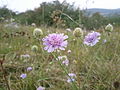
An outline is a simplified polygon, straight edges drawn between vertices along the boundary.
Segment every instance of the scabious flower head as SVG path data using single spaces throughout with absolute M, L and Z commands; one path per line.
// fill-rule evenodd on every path
M 41 29 L 37 28 L 35 28 L 33 32 L 33 36 L 36 38 L 38 38 L 43 35 L 43 31 Z
M 112 32 L 113 30 L 113 26 L 110 24 L 108 24 L 105 28 L 106 31 L 108 32 Z
M 32 69 L 32 67 L 28 67 L 27 70 L 27 71 L 31 71 Z
M 73 30 L 73 35 L 76 37 L 82 37 L 83 36 L 83 32 L 81 28 L 75 28 L 74 32 Z
M 66 48 L 68 43 L 66 39 L 68 38 L 68 36 L 63 34 L 52 33 L 54 34 L 50 34 L 44 38 L 43 39 L 43 45 L 45 45 L 44 50 L 47 50 L 48 52 L 52 52 L 58 49 L 63 50 L 65 50 L 65 46 Z
M 36 89 L 39 90 L 45 90 L 45 87 L 40 86 Z
M 27 77 L 27 74 L 22 74 L 19 76 L 23 79 Z
M 34 52 L 38 51 L 38 46 L 37 45 L 33 45 L 31 48 L 32 51 Z
M 100 37 L 101 34 L 97 32 L 94 32 L 94 31 L 90 33 L 86 36 L 85 35 L 84 44 L 85 44 L 89 46 L 94 46 L 98 41 L 99 43 Z

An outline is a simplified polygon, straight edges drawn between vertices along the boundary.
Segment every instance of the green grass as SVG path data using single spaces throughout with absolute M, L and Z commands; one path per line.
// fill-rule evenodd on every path
M 59 64 L 52 55 L 58 56 L 61 55 L 66 55 L 70 61 L 70 63 L 68 67 L 65 66 L 66 70 L 70 73 L 74 73 L 77 75 L 76 79 L 74 83 L 77 86 L 78 90 L 120 90 L 120 84 L 118 88 L 114 86 L 115 82 L 120 83 L 120 28 L 116 28 L 109 36 L 106 34 L 102 32 L 101 35 L 101 39 L 99 43 L 92 47 L 84 45 L 83 42 L 83 38 L 77 38 L 73 36 L 72 32 L 67 32 L 63 29 L 48 28 L 40 27 L 43 31 L 44 35 L 39 38 L 41 39 L 50 33 L 56 32 L 63 33 L 64 33 L 69 36 L 68 41 L 68 46 L 65 51 L 60 51 L 60 53 L 48 53 L 43 50 L 42 40 L 39 41 L 35 39 L 32 35 L 33 31 L 34 28 L 29 26 L 21 26 L 16 30 L 8 28 L 4 28 L 2 23 L 0 26 L 0 59 L 2 59 L 2 55 L 5 55 L 5 60 L 3 64 L 4 68 L 5 74 L 9 83 L 11 90 L 36 90 L 37 87 L 42 86 L 46 88 L 46 90 L 77 90 L 72 87 L 73 83 L 67 83 L 67 76 L 61 68 Z M 6 84 L 4 80 L 2 70 L 0 73 L 0 90 L 7 90 L 7 88 Z M 30 50 L 33 45 L 38 45 L 39 49 L 36 53 Z M 31 58 L 23 60 L 19 57 L 24 54 L 29 54 Z M 20 76 L 23 73 L 27 73 L 27 77 L 25 79 L 21 79 Z M 30 66 L 34 67 L 33 68 L 33 70 L 29 72 L 26 71 L 26 68 Z M 25 36 L 20 34 L 16 35 L 16 32 L 25 32 Z M 67 52 L 69 49 L 72 51 L 69 55 Z M 102 43 L 105 38 L 107 41 L 106 43 Z M 84 37 L 86 34 L 85 32 Z

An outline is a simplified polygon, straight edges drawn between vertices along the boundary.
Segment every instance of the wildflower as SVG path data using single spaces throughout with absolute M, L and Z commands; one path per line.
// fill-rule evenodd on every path
M 69 63 L 69 60 L 67 59 L 63 61 L 62 64 L 65 64 L 67 67 Z
M 27 71 L 31 71 L 32 69 L 32 67 L 28 67 L 27 70 Z
M 39 90 L 45 90 L 45 87 L 40 86 L 36 89 Z
M 68 74 L 69 76 L 67 80 L 68 83 L 75 81 L 76 74 L 74 73 L 70 73 Z
M 65 46 L 66 48 L 68 43 L 66 39 L 68 38 L 68 36 L 63 34 L 59 34 L 53 33 L 54 34 L 50 34 L 44 38 L 43 39 L 43 45 L 45 45 L 44 50 L 47 50 L 48 52 L 52 52 L 58 49 L 63 50 L 65 50 Z
M 83 32 L 81 28 L 75 28 L 74 32 L 73 30 L 73 35 L 76 37 L 82 37 L 83 36 Z
M 19 76 L 23 79 L 27 77 L 27 74 L 22 74 Z
M 42 30 L 38 28 L 35 28 L 33 32 L 33 36 L 37 38 L 38 37 L 42 36 L 43 34 Z
M 94 46 L 98 41 L 99 43 L 100 37 L 99 38 L 100 34 L 101 33 L 96 32 L 92 31 L 94 32 L 89 33 L 86 37 L 85 35 L 84 44 L 85 44 L 89 46 Z
M 113 26 L 110 24 L 108 24 L 105 28 L 106 31 L 108 32 L 112 32 L 113 30 Z
M 34 52 L 38 51 L 38 46 L 37 45 L 33 45 L 31 48 L 32 51 Z

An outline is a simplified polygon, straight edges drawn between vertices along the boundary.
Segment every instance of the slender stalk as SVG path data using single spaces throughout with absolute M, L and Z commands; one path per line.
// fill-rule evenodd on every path
M 5 80 L 5 82 L 7 86 L 8 90 L 11 90 L 6 76 L 4 70 L 3 66 L 3 62 L 2 61 L 0 62 L 2 73 L 3 71 L 3 76 Z
M 72 80 L 72 79 L 68 74 L 68 72 L 61 63 L 59 59 L 58 62 L 61 68 L 70 79 Z M 78 90 L 78 89 L 75 83 L 72 81 L 72 83 L 74 90 Z M 54 58 L 56 58 L 55 54 L 54 56 L 53 54 Z

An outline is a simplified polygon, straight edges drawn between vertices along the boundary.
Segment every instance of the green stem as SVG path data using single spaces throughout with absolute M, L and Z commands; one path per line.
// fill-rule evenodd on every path
M 59 59 L 58 62 L 61 68 L 70 79 L 71 79 L 74 90 L 78 90 L 77 86 L 76 85 L 72 80 L 72 79 L 68 74 L 68 72 L 61 63 Z M 54 55 L 53 54 L 54 58 L 58 58 Z

